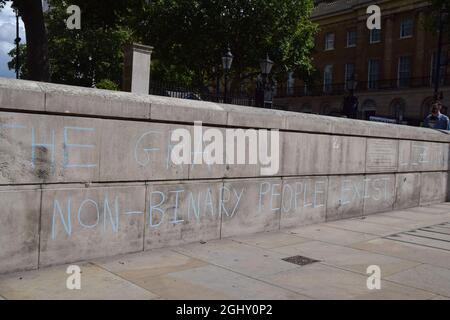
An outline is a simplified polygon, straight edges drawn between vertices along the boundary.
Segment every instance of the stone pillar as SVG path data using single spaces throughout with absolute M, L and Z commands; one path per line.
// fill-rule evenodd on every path
M 134 93 L 145 94 L 149 94 L 150 77 L 151 55 L 154 47 L 134 43 L 125 47 L 124 61 L 123 82 L 123 90 Z

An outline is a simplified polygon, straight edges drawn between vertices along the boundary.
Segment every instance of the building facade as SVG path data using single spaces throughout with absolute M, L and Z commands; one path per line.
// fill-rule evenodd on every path
M 429 1 L 424 0 L 381 0 L 376 3 L 381 9 L 381 29 L 369 30 L 367 26 L 367 8 L 375 1 L 359 0 L 338 0 L 333 2 L 327 1 L 318 1 L 312 18 L 319 26 L 313 60 L 321 77 L 314 85 L 307 86 L 301 81 L 290 78 L 282 85 L 277 88 L 276 104 L 286 106 L 289 110 L 339 116 L 343 114 L 344 97 L 354 94 L 358 99 L 358 118 L 367 119 L 376 116 L 390 119 L 397 122 L 418 125 L 428 113 L 433 100 L 438 39 L 436 34 L 426 30 L 425 21 L 431 10 Z M 446 66 L 442 66 L 440 72 L 440 82 L 444 106 L 450 105 L 450 90 Z M 448 41 L 444 41 L 441 60 L 446 62 L 448 54 Z

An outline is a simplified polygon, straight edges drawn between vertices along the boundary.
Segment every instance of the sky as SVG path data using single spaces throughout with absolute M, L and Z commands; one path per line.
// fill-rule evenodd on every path
M 15 77 L 15 73 L 14 70 L 8 70 L 7 63 L 12 59 L 8 56 L 8 52 L 15 47 L 14 41 L 16 34 L 16 22 L 15 15 L 13 11 L 10 6 L 11 2 L 8 1 L 3 9 L 0 10 L 0 77 Z M 20 31 L 21 43 L 25 43 L 25 31 L 23 23 L 20 18 Z

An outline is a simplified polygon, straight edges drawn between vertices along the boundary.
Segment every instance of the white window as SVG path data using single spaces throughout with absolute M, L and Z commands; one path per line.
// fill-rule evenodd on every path
M 334 49 L 335 35 L 334 33 L 327 33 L 325 37 L 325 50 L 332 50 Z
M 411 69 L 411 57 L 409 56 L 404 56 L 399 58 L 398 67 L 398 86 L 401 87 L 408 87 L 410 83 Z
M 369 60 L 368 71 L 368 88 L 371 89 L 377 89 L 379 84 L 380 74 L 380 60 L 376 59 L 371 59 Z
M 325 93 L 329 93 L 332 91 L 333 73 L 333 66 L 331 65 L 326 65 L 324 69 L 323 84 L 323 89 Z
M 352 83 L 352 81 L 354 86 L 355 74 L 355 65 L 352 63 L 350 63 L 345 65 L 345 86 L 347 90 L 351 90 L 355 89 L 351 87 Z
M 403 20 L 402 21 L 400 27 L 400 38 L 408 38 L 413 36 L 413 32 L 414 22 L 412 18 L 408 18 Z
M 351 30 L 347 32 L 347 47 L 356 47 L 357 41 L 357 34 L 356 30 Z
M 381 42 L 381 30 L 379 29 L 373 29 L 371 30 L 370 31 L 370 44 L 377 43 Z

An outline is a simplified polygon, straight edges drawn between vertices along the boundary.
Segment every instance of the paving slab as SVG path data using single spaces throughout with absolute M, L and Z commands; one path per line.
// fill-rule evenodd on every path
M 450 228 L 442 227 L 441 227 L 438 225 L 436 226 L 425 227 L 418 230 L 426 231 L 434 233 L 437 233 L 450 235 Z
M 369 290 L 367 287 L 367 277 L 359 274 L 316 263 L 314 264 L 264 277 L 264 280 L 270 282 L 316 299 L 426 299 L 434 296 L 432 293 L 383 281 L 381 283 L 381 290 Z
M 330 227 L 342 229 L 351 231 L 360 232 L 381 236 L 384 236 L 404 231 L 402 228 L 388 225 L 384 225 L 368 222 L 364 216 L 363 218 L 352 219 L 335 221 L 323 224 Z
M 401 218 L 409 220 L 412 220 L 420 222 L 421 221 L 425 221 L 428 223 L 434 223 L 435 221 L 439 221 L 444 222 L 450 220 L 450 214 L 446 213 L 440 214 L 432 213 L 418 212 L 407 210 L 409 211 L 396 211 L 383 213 L 382 215 L 392 217 Z
M 113 273 L 134 283 L 139 283 L 149 278 L 175 272 L 207 265 L 206 262 L 166 249 L 158 249 L 139 253 L 111 258 L 97 259 L 93 261 L 93 263 Z
M 419 230 L 415 230 L 404 233 L 413 236 L 420 237 L 437 240 L 441 240 L 445 241 L 450 242 L 450 234 L 440 233 L 425 231 L 418 229 Z
M 216 266 L 211 265 L 169 274 L 169 277 L 177 281 L 181 281 L 188 283 L 191 291 L 197 291 L 196 293 L 185 296 L 178 295 L 178 299 L 195 298 L 207 298 L 206 292 L 214 291 L 220 293 L 230 299 L 250 299 L 263 300 L 267 299 L 284 300 L 304 300 L 309 298 L 286 289 L 280 288 L 275 285 L 270 285 L 261 281 L 256 280 Z
M 66 286 L 66 281 L 69 276 L 66 272 L 68 266 L 62 266 L 54 267 L 23 273 L 18 273 L 6 275 L 0 277 L 0 294 L 8 299 L 71 300 L 85 299 L 92 300 L 109 299 L 113 300 L 120 299 L 143 299 L 145 300 L 158 298 L 158 296 L 97 266 L 88 263 L 80 265 L 81 271 L 81 290 L 69 290 Z
M 395 217 L 388 214 L 376 214 L 378 215 L 366 217 L 365 221 L 376 224 L 391 226 L 398 228 L 401 228 L 405 230 L 417 229 L 418 228 L 433 225 L 437 221 L 431 221 L 425 220 L 421 221 L 406 219 L 396 216 Z
M 245 275 L 254 276 L 260 276 L 273 274 L 291 269 L 298 266 L 284 261 L 283 262 L 284 255 L 272 251 L 266 250 L 243 244 L 230 240 L 223 240 L 219 241 L 215 241 L 205 244 L 195 244 L 174 248 L 175 251 L 207 262 Z
M 439 294 L 446 297 L 447 299 L 450 298 L 450 269 L 438 267 L 426 264 L 422 264 L 413 268 L 403 271 L 387 277 L 388 280 L 420 289 Z
M 439 249 L 421 246 L 416 244 L 406 243 L 382 238 L 378 238 L 362 243 L 352 245 L 353 248 L 379 253 L 408 260 L 431 264 L 432 265 L 446 268 L 450 268 L 450 252 Z
M 408 209 L 408 211 L 423 213 L 434 214 L 446 214 L 450 213 L 450 209 L 448 207 L 446 208 L 434 207 L 429 206 L 425 207 L 417 207 Z
M 239 243 L 243 243 L 266 249 L 281 247 L 306 242 L 311 240 L 288 234 L 281 232 L 268 232 L 266 233 L 260 233 L 253 235 L 233 237 L 232 240 Z
M 391 240 L 403 242 L 416 244 L 428 247 L 440 249 L 445 250 L 450 252 L 450 242 L 443 241 L 426 238 L 414 235 L 407 234 L 405 233 L 401 233 L 403 234 L 393 235 L 386 238 Z
M 364 233 L 350 231 L 329 227 L 319 224 L 320 225 L 315 225 L 292 229 L 285 230 L 286 233 L 301 236 L 299 237 L 306 238 L 335 244 L 346 245 L 366 241 L 372 239 L 377 238 L 377 236 Z
M 377 265 L 381 268 L 383 277 L 404 270 L 411 268 L 420 264 L 420 263 L 373 253 L 365 251 L 326 243 L 318 241 L 310 241 L 310 242 L 286 246 L 272 249 L 273 251 L 286 254 L 286 257 L 300 255 L 320 261 L 328 265 L 336 266 L 340 268 L 366 275 L 368 266 Z

